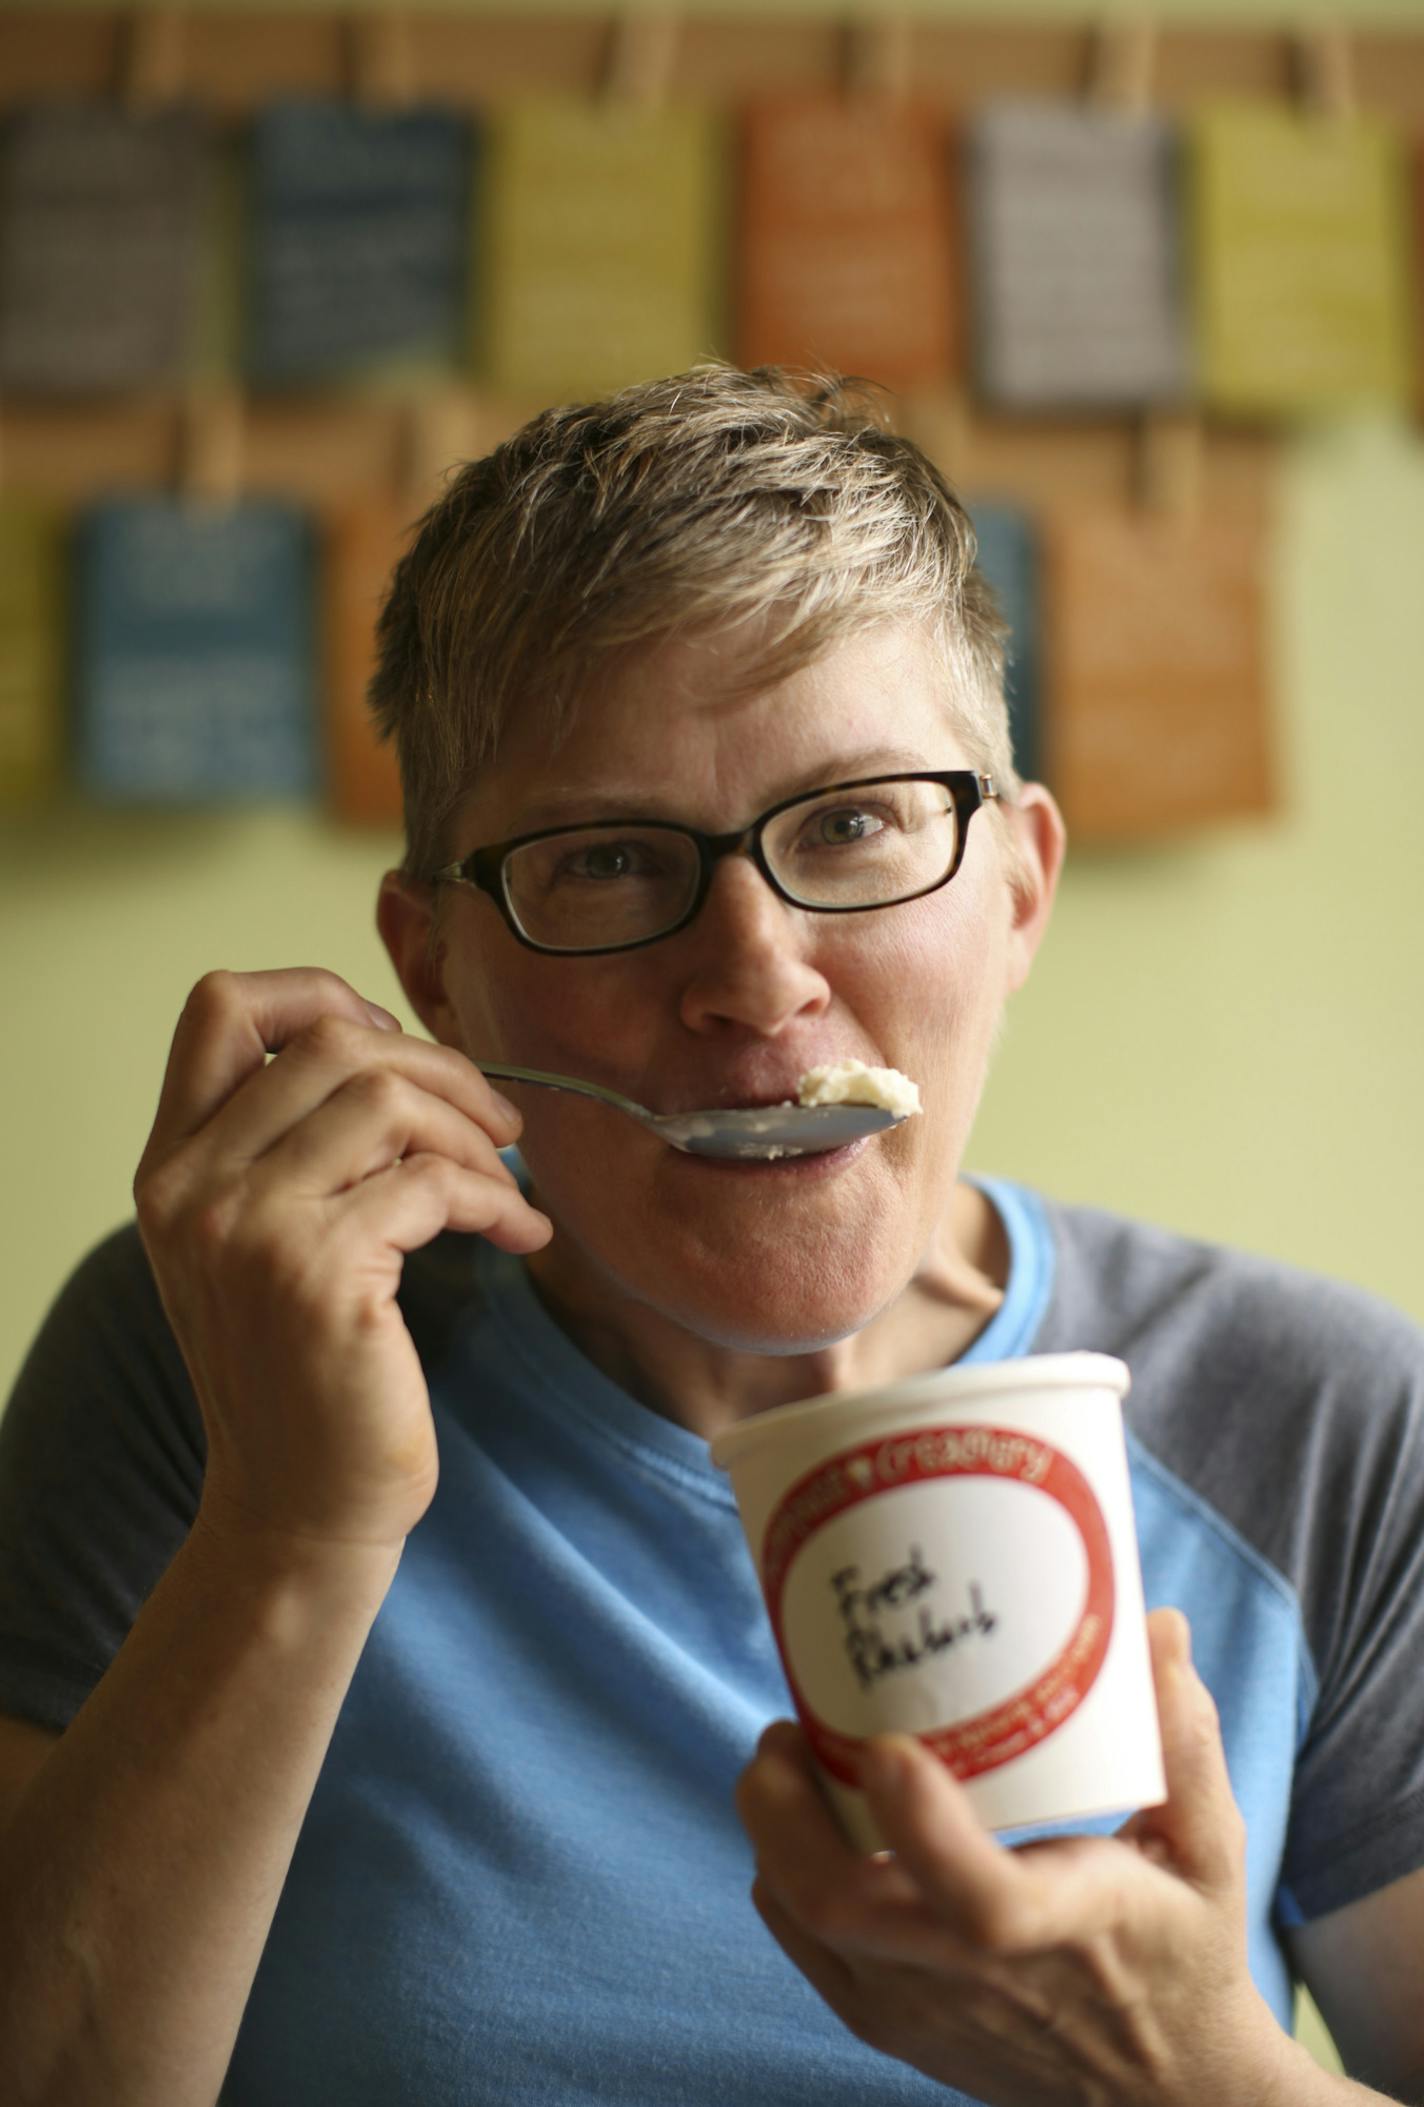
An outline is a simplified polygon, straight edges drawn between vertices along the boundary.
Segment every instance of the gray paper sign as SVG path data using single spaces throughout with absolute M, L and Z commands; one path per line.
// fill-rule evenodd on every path
M 6 126 L 0 164 L 0 385 L 31 391 L 104 392 L 172 381 L 184 366 L 193 309 L 209 160 L 201 121 L 186 111 L 139 116 L 102 108 L 68 107 L 25 111 Z
M 1006 407 L 1043 410 L 1109 408 L 1177 400 L 1189 387 L 1189 343 L 1181 279 L 1175 135 L 1164 119 L 1150 115 L 1121 115 L 1044 102 L 997 104 L 970 125 L 968 194 L 977 382 L 984 399 Z

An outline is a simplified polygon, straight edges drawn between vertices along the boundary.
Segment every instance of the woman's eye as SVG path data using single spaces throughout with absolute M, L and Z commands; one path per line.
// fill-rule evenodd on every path
M 647 877 L 655 874 L 655 860 L 645 845 L 631 842 L 611 842 L 586 845 L 570 853 L 563 861 L 558 875 L 572 880 L 613 881 L 635 877 Z
M 811 823 L 812 843 L 833 846 L 847 846 L 866 841 L 882 831 L 886 823 L 883 817 L 862 807 L 829 809 L 815 815 Z

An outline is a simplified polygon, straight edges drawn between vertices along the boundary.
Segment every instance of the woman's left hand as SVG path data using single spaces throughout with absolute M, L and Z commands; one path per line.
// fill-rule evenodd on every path
M 1163 1609 L 1148 1619 L 1169 1796 L 1165 1805 L 1138 1813 L 1115 1836 L 1062 1838 L 1006 1849 L 981 1825 L 967 1796 L 939 1761 L 907 1736 L 872 1742 L 863 1777 L 874 1816 L 895 1855 L 872 1859 L 846 1843 L 819 1788 L 807 1741 L 791 1721 L 773 1724 L 739 1783 L 738 1808 L 758 1854 L 752 1899 L 773 1937 L 845 2024 L 863 2041 L 994 2107 L 1078 2107 L 1085 2100 L 1135 2107 L 1259 2107 L 1277 2097 L 1293 2047 L 1251 1982 L 1246 1965 L 1244 1825 L 1232 1795 L 1215 1706 L 1191 1665 L 1189 1627 L 1179 1612 Z

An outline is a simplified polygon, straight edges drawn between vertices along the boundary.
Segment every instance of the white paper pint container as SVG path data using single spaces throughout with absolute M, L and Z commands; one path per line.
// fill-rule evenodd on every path
M 791 1692 L 834 1804 L 852 1841 L 871 1851 L 882 1846 L 855 1778 L 859 1750 L 876 1731 L 910 1732 L 933 1750 L 962 1783 L 988 1827 L 1017 1828 L 1161 1803 L 1165 1790 L 1121 1410 L 1130 1377 L 1123 1362 L 1100 1354 L 1074 1353 L 940 1370 L 864 1392 L 831 1395 L 756 1415 L 714 1439 L 711 1457 L 730 1474 Z

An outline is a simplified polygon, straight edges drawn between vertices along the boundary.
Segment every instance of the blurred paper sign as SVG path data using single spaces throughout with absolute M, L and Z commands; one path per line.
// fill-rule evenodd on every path
M 1240 414 L 1304 412 L 1407 397 L 1411 359 L 1407 200 L 1401 140 L 1383 120 L 1220 105 L 1199 112 L 1193 121 L 1197 316 L 1202 386 L 1213 405 Z
M 741 118 L 736 340 L 740 364 L 791 364 L 863 376 L 893 387 L 932 385 L 949 377 L 956 363 L 958 264 L 950 139 L 941 113 L 874 95 L 769 100 L 749 107 Z
M 597 104 L 568 101 L 512 104 L 490 118 L 483 219 L 485 246 L 482 313 L 477 319 L 484 371 L 496 387 L 514 395 L 550 399 L 597 395 L 640 379 L 681 371 L 716 351 L 719 256 L 719 122 L 707 111 L 607 101 Z
M 1413 314 L 1414 368 L 1414 394 L 1418 414 L 1424 417 L 1424 141 L 1415 145 L 1412 157 L 1411 183 L 1412 197 Z
M 978 564 L 993 590 L 1009 630 L 1005 681 L 1015 766 L 1021 778 L 1039 779 L 1043 766 L 1040 730 L 1040 649 L 1039 560 L 1033 524 L 1025 513 L 1009 506 L 975 503 L 970 510 L 979 545 Z
M 402 798 L 395 749 L 377 738 L 367 703 L 367 689 L 375 664 L 375 630 L 379 614 L 413 523 L 411 505 L 388 502 L 349 506 L 328 516 L 324 538 L 326 678 L 325 718 L 327 803 L 338 818 L 355 825 L 399 826 L 402 816 Z
M 182 371 L 187 355 L 210 166 L 205 132 L 194 115 L 180 111 L 141 115 L 79 105 L 25 110 L 7 124 L 0 161 L 0 385 L 31 391 L 104 392 L 168 382 Z
M 79 523 L 76 575 L 77 740 L 81 780 L 95 796 L 116 800 L 195 801 L 308 793 L 314 781 L 311 533 L 303 516 L 281 504 L 249 502 L 233 508 L 205 507 L 162 498 L 97 505 Z
M 256 381 L 274 386 L 368 373 L 373 368 L 447 368 L 459 357 L 464 333 L 470 185 L 476 138 L 466 120 L 438 109 L 386 115 L 332 102 L 269 107 L 254 123 L 251 151 L 250 366 Z
M 1051 680 L 1045 700 L 1046 772 L 1073 834 L 1082 841 L 1114 841 L 1166 834 L 1273 808 L 1263 530 L 1252 518 L 1182 520 L 1163 513 L 1085 508 L 1044 515 L 1045 657 Z
M 11 808 L 43 798 L 56 784 L 61 768 L 65 727 L 65 678 L 64 674 L 66 538 L 59 514 L 24 499 L 0 500 L 0 804 Z
M 987 107 L 969 129 L 967 180 L 977 385 L 988 403 L 1027 410 L 1094 409 L 1171 401 L 1187 392 L 1190 378 L 1189 338 L 1180 283 L 1175 133 L 1164 119 L 1148 114 L 1117 113 L 1046 102 L 1004 102 Z

